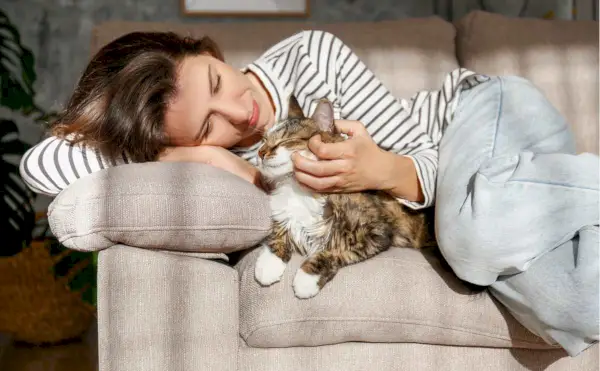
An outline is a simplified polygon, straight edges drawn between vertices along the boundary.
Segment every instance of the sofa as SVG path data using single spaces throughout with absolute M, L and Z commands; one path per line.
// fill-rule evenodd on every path
M 291 284 L 302 258 L 294 255 L 280 283 L 262 288 L 254 279 L 254 265 L 261 240 L 270 232 L 268 195 L 230 173 L 200 163 L 149 163 L 116 166 L 81 178 L 57 196 L 48 208 L 51 230 L 65 246 L 78 251 L 98 251 L 98 347 L 100 371 L 291 371 L 440 370 L 598 370 L 599 352 L 597 343 L 573 358 L 554 344 L 548 344 L 522 326 L 487 292 L 474 290 L 457 279 L 435 248 L 420 250 L 393 248 L 365 262 L 344 268 L 314 299 L 296 299 Z M 111 21 L 97 25 L 93 31 L 91 52 L 120 35 L 137 30 L 170 30 L 192 36 L 211 35 L 223 48 L 227 62 L 241 68 L 278 41 L 302 29 L 315 28 L 330 31 L 349 44 L 392 92 L 405 100 L 419 89 L 439 89 L 444 74 L 460 66 L 485 74 L 515 74 L 531 79 L 548 97 L 572 125 L 579 151 L 598 153 L 598 51 L 598 22 L 511 18 L 476 10 L 453 24 L 437 17 L 371 22 L 315 23 L 282 20 L 232 23 L 162 23 Z

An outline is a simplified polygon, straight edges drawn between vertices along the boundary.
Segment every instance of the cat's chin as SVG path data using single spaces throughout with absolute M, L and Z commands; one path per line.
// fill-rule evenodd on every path
M 291 162 L 277 163 L 273 163 L 265 162 L 259 165 L 260 170 L 263 176 L 268 179 L 273 181 L 277 181 L 288 177 L 292 175 L 293 171 L 293 166 Z
M 272 172 L 266 171 L 261 169 L 261 173 L 265 179 L 269 182 L 273 183 L 277 183 L 282 181 L 293 177 L 293 173 L 289 172 L 285 172 L 274 174 Z

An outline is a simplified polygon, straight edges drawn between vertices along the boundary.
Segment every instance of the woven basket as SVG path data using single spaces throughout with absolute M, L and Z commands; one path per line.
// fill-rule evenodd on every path
M 82 300 L 79 293 L 71 291 L 67 284 L 69 277 L 55 277 L 52 269 L 57 261 L 71 251 L 66 251 L 60 255 L 51 256 L 48 249 L 43 241 L 34 241 L 31 245 L 12 257 L 0 257 L 0 332 L 8 332 L 14 340 L 35 345 L 59 343 L 80 337 L 89 329 L 96 312 L 95 308 Z M 73 267 L 72 272 L 76 272 L 81 267 Z

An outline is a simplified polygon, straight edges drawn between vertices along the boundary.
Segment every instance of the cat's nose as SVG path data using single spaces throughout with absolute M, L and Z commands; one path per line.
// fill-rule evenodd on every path
M 267 151 L 266 150 L 266 149 L 261 147 L 258 151 L 258 156 L 260 159 L 264 159 L 264 155 L 265 156 Z

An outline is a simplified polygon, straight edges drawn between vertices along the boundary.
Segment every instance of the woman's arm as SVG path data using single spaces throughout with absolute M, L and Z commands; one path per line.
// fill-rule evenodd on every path
M 296 154 L 292 156 L 296 170 L 295 174 L 297 179 L 306 186 L 320 192 L 355 192 L 365 190 L 383 190 L 404 201 L 417 202 L 423 202 L 424 198 L 413 160 L 409 156 L 398 155 L 380 148 L 373 140 L 361 122 L 355 121 L 340 120 L 334 121 L 330 114 L 322 113 L 316 119 L 330 131 L 335 130 L 347 135 L 348 139 L 342 142 L 332 143 L 323 143 L 319 135 L 309 139 L 309 149 L 316 155 L 319 160 L 315 160 Z M 329 111 L 319 106 L 317 110 Z
M 395 97 L 389 91 L 348 46 L 335 36 L 329 33 L 320 31 L 308 31 L 305 36 L 305 49 L 311 61 L 312 71 L 306 72 L 319 77 L 312 80 L 311 85 L 317 85 L 322 80 L 335 98 L 334 107 L 338 116 L 349 121 L 357 121 L 363 124 L 366 130 L 376 144 L 391 155 L 377 159 L 380 161 L 389 161 L 381 167 L 390 170 L 388 184 L 395 185 L 387 191 L 399 197 L 401 202 L 412 208 L 418 209 L 434 205 L 435 181 L 437 173 L 437 147 L 433 142 L 425 126 L 413 118 L 410 111 Z M 320 99 L 315 95 L 314 100 Z
M 72 183 L 82 177 L 109 167 L 130 162 L 125 156 L 114 160 L 110 160 L 100 154 L 97 150 L 80 144 L 72 145 L 66 140 L 54 136 L 45 139 L 31 148 L 25 153 L 20 162 L 20 175 L 27 186 L 34 192 L 51 196 L 55 196 Z
M 243 159 L 224 148 L 204 145 L 205 146 L 179 147 L 173 147 L 167 148 L 159 158 L 160 162 L 197 162 L 213 166 L 229 172 L 253 184 L 259 188 L 265 189 L 263 184 L 261 175 L 259 170 Z
M 385 189 L 390 194 L 395 197 L 418 203 L 423 203 L 425 200 L 413 157 L 400 155 L 390 152 L 385 152 L 385 156 L 388 157 L 384 162 L 387 166 L 388 174 L 404 174 L 404 176 L 390 176 L 388 179 L 388 184 Z
M 27 186 L 34 192 L 51 196 L 55 196 L 79 178 L 110 167 L 125 164 L 131 162 L 124 156 L 120 159 L 110 160 L 103 156 L 96 150 L 81 144 L 71 145 L 65 140 L 50 136 L 27 151 L 20 162 L 20 170 L 21 176 Z M 198 162 L 214 166 L 230 172 L 255 185 L 259 188 L 263 188 L 259 171 L 249 163 L 223 148 L 207 146 L 200 147 L 177 147 L 169 148 L 159 157 L 159 161 L 166 162 Z

